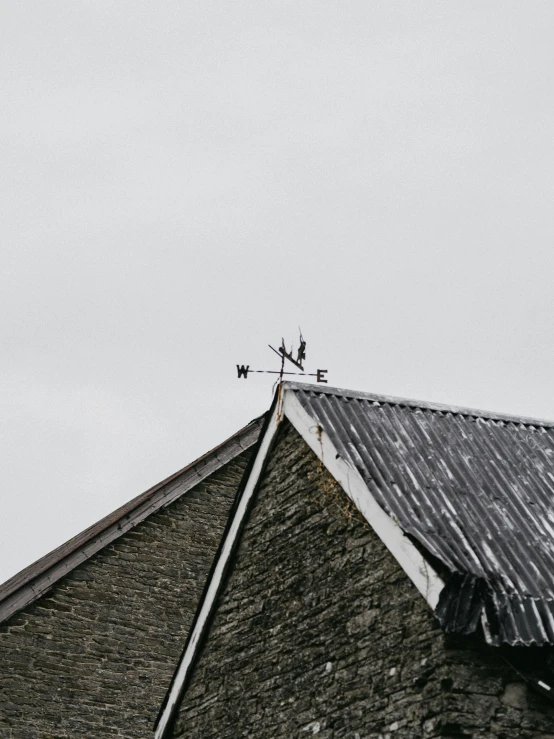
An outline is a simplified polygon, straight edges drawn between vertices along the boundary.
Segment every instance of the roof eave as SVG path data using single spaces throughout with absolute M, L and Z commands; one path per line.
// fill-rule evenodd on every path
M 0 589 L 0 624 L 22 609 L 42 596 L 58 581 L 97 552 L 162 508 L 169 505 L 241 453 L 256 444 L 264 416 L 253 421 L 222 443 L 187 466 L 146 491 L 12 577 Z

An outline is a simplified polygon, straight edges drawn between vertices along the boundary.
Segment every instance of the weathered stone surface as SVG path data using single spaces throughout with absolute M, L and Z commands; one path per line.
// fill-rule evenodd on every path
M 503 659 L 499 651 L 471 640 L 446 640 L 425 603 L 399 566 L 294 430 L 288 426 L 273 451 L 205 645 L 176 720 L 173 736 L 185 739 L 287 738 L 315 736 L 324 739 L 432 739 L 448 737 L 483 739 L 531 739 L 551 735 L 554 722 L 553 705 L 524 689 L 508 687 L 522 681 Z
M 501 702 L 506 705 L 518 709 L 527 709 L 527 689 L 525 683 L 518 682 L 507 683 L 501 697 Z
M 0 626 L 0 736 L 4 739 L 63 739 L 70 737 L 144 739 L 153 735 L 152 727 L 181 651 L 240 480 L 251 452 L 245 452 L 162 511 L 158 512 L 75 569 L 43 597 Z

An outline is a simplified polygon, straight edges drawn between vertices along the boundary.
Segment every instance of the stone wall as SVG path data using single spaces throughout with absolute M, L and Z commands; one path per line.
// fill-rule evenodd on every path
M 473 640 L 453 642 L 445 638 L 424 601 L 384 546 L 354 508 L 295 431 L 288 425 L 272 454 L 209 634 L 174 725 L 173 736 L 189 739 L 288 738 L 318 735 L 322 739 L 434 739 L 438 737 L 473 737 L 481 739 L 554 739 L 554 705 L 529 691 L 519 675 L 504 660 L 504 653 Z
M 180 654 L 240 480 L 251 453 L 249 449 L 163 510 L 159 511 L 72 571 L 45 595 L 0 626 L 0 736 L 4 739 L 60 739 L 68 737 L 143 739 L 153 737 L 153 724 Z

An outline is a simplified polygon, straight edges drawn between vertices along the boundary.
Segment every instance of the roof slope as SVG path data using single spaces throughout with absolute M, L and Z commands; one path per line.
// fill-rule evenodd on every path
M 286 382 L 308 414 L 328 434 L 340 455 L 358 471 L 376 501 L 399 526 L 445 567 L 451 575 L 438 603 L 437 614 L 444 628 L 464 634 L 476 630 L 484 607 L 493 644 L 554 644 L 554 424 L 546 422 L 334 389 Z
M 18 573 L 0 586 L 0 623 L 41 596 L 62 577 L 111 542 L 163 507 L 168 505 L 241 453 L 255 444 L 258 439 L 264 420 L 262 416 L 255 419 L 224 442 L 182 469 L 128 502 L 85 530 Z

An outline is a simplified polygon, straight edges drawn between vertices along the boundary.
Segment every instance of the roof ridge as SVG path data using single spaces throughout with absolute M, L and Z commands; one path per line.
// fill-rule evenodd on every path
M 338 395 L 348 398 L 366 400 L 377 403 L 383 403 L 444 413 L 449 413 L 487 420 L 506 422 L 527 426 L 536 426 L 548 428 L 554 428 L 554 421 L 532 418 L 477 409 L 425 401 L 403 398 L 329 386 L 314 385 L 313 383 L 294 381 L 285 381 L 282 386 L 286 389 L 308 391 L 330 395 Z

